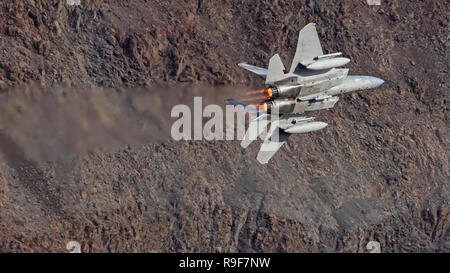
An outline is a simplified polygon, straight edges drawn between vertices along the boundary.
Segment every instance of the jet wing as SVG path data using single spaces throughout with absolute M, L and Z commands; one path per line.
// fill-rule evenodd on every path
M 263 143 L 257 156 L 257 160 L 262 164 L 266 164 L 275 154 L 282 146 L 287 140 L 290 134 L 282 131 L 279 127 L 278 121 L 272 122 L 269 131 L 264 142 Z
M 260 76 L 264 78 L 266 78 L 267 74 L 267 69 L 255 66 L 245 63 L 240 63 L 237 65 L 247 70 Z

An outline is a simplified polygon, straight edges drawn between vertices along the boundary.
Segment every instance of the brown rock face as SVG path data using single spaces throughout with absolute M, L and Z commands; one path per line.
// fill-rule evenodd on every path
M 165 1 L 149 0 L 113 1 L 87 0 L 77 7 L 55 0 L 6 0 L 0 2 L 0 87 L 2 99 L 0 140 L 0 252 L 66 252 L 66 244 L 76 239 L 84 252 L 367 252 L 366 245 L 371 240 L 380 241 L 382 252 L 449 252 L 449 73 L 449 25 L 448 0 L 412 1 L 382 1 L 381 6 L 368 6 L 366 1 L 248 1 L 244 0 L 204 1 Z M 351 59 L 350 74 L 378 76 L 386 81 L 379 89 L 342 96 L 334 109 L 313 113 L 318 119 L 330 123 L 326 129 L 313 133 L 293 136 L 268 165 L 260 165 L 255 159 L 260 142 L 243 151 L 237 141 L 145 142 L 121 138 L 112 150 L 86 152 L 81 132 L 93 130 L 106 138 L 135 130 L 128 125 L 131 118 L 150 125 L 156 123 L 126 95 L 125 88 L 152 87 L 157 84 L 178 85 L 206 84 L 211 87 L 242 85 L 261 87 L 262 81 L 237 67 L 244 60 L 263 67 L 274 53 L 280 53 L 287 68 L 294 53 L 298 32 L 308 22 L 316 22 L 325 52 L 342 52 Z M 81 88 L 89 90 L 104 86 L 122 94 L 117 100 L 83 94 L 72 98 L 77 106 L 64 110 L 72 89 Z M 168 89 L 157 96 L 159 100 L 182 93 Z M 156 109 L 168 115 L 165 104 L 154 102 Z M 48 136 L 71 141 L 53 143 Z M 80 154 L 65 156 L 71 150 L 81 150 Z M 52 96 L 50 105 L 41 97 Z M 104 139 L 88 139 L 96 145 Z

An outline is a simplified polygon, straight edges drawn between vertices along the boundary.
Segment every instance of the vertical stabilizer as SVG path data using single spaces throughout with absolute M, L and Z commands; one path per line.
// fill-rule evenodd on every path
M 316 26 L 313 22 L 307 25 L 300 31 L 297 46 L 296 52 L 289 72 L 293 74 L 299 64 L 299 63 L 305 65 L 313 62 L 313 58 L 323 55 L 323 51 L 320 42 L 316 29 Z
M 277 54 L 273 56 L 272 56 L 269 62 L 269 64 L 265 83 L 268 84 L 276 82 L 282 80 L 285 76 L 284 72 L 285 68 L 281 60 L 280 56 Z

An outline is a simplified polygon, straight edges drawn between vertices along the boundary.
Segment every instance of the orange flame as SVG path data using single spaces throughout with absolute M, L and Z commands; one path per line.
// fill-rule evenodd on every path
M 267 112 L 268 106 L 266 102 L 265 102 L 263 103 L 262 104 L 263 108 L 265 112 Z
M 253 104 L 251 105 L 255 106 L 255 110 L 253 111 L 247 111 L 250 113 L 260 113 L 267 112 L 267 103 L 265 102 L 261 102 L 263 103 Z
M 271 98 L 273 94 L 272 89 L 270 88 L 266 88 L 262 90 L 259 90 L 247 92 L 247 95 L 256 95 L 263 94 L 264 96 L 264 98 Z
M 239 100 L 243 102 L 255 101 L 264 100 L 268 98 L 265 96 L 261 96 L 263 97 L 257 96 L 259 97 L 247 97 L 243 99 Z
M 265 93 L 265 89 L 261 90 L 251 91 L 247 92 L 248 95 L 260 94 L 264 94 Z

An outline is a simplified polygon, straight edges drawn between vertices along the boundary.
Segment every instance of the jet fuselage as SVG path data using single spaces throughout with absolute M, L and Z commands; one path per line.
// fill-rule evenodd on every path
M 375 88 L 381 85 L 384 81 L 378 78 L 370 76 L 347 76 L 349 69 L 338 69 L 334 68 L 327 71 L 318 70 L 314 71 L 306 70 L 302 72 L 302 76 L 290 73 L 286 74 L 286 78 L 282 80 L 269 85 L 266 90 L 270 97 L 266 102 L 269 113 L 273 107 L 278 107 L 279 113 L 300 113 L 332 108 L 338 100 L 338 97 L 332 97 L 337 95 L 349 92 L 365 90 Z

